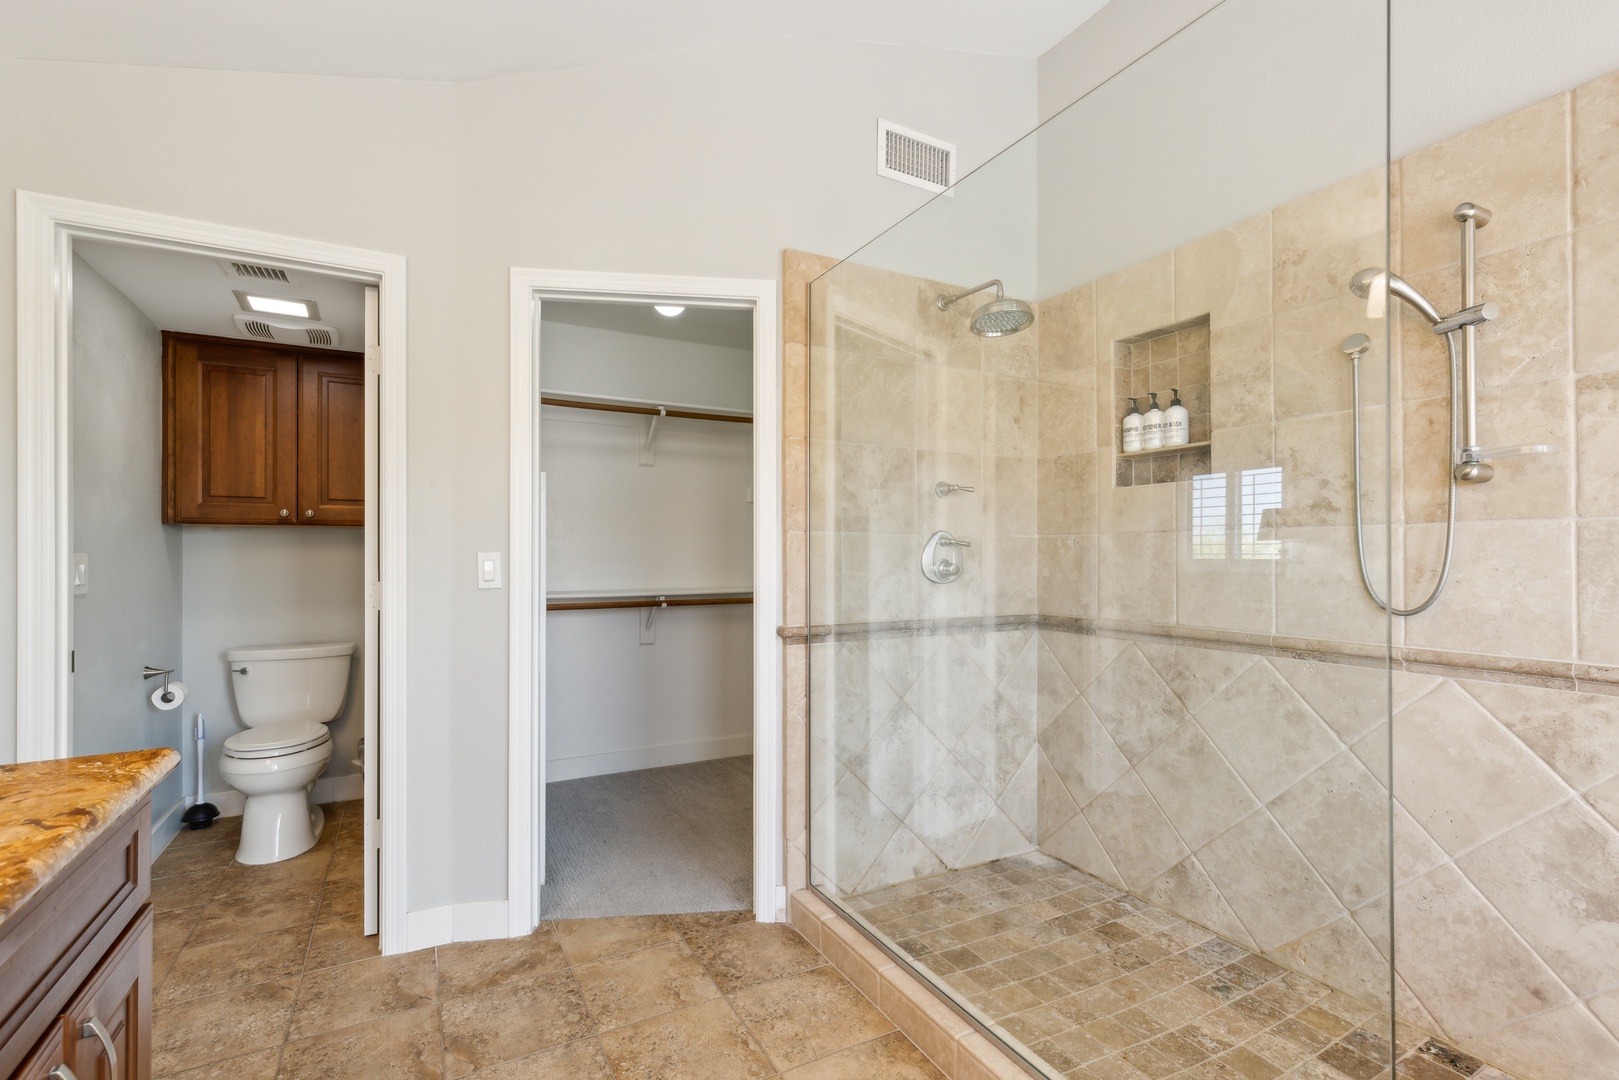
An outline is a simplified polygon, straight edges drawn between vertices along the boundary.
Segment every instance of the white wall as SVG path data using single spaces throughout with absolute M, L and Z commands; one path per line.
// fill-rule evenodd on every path
M 752 424 L 662 419 L 657 425 L 652 466 L 639 464 L 648 418 L 548 406 L 542 414 L 540 464 L 546 476 L 547 584 L 549 596 L 752 590 Z M 661 610 L 653 619 L 653 643 L 641 645 L 640 609 L 547 613 L 547 779 L 556 780 L 747 753 L 752 745 L 752 676 L 751 607 Z M 748 408 L 752 397 L 752 352 L 542 321 L 541 373 L 547 388 Z
M 200 711 L 207 719 L 206 783 L 209 793 L 229 790 L 218 770 L 224 739 L 243 729 L 231 690 L 225 651 L 239 646 L 347 641 L 363 646 L 364 616 L 363 530 L 351 528 L 181 526 L 183 542 L 184 586 L 182 670 L 188 686 L 187 717 Z M 351 670 L 349 694 L 342 715 L 329 726 L 334 742 L 333 758 L 323 777 L 338 777 L 360 771 L 352 764 L 363 729 L 363 649 L 357 648 Z M 193 774 L 187 773 L 187 792 L 195 786 Z
M 181 668 L 182 561 L 179 528 L 161 524 L 161 341 L 157 327 L 82 259 L 73 259 L 72 414 L 74 550 L 90 556 L 90 591 L 74 598 L 73 754 L 86 755 L 166 746 L 187 752 L 186 709 L 157 710 L 148 698 L 157 683 L 141 678 L 144 665 Z M 152 794 L 154 818 L 159 820 L 180 802 L 184 767 L 170 774 Z
M 544 320 L 542 313 L 540 342 L 545 390 L 564 388 L 573 393 L 630 398 L 663 404 L 681 403 L 715 409 L 752 411 L 752 350 L 660 338 Z
M 488 810 L 505 793 L 506 594 L 475 588 L 475 554 L 504 547 L 507 530 L 508 269 L 511 265 L 776 278 L 782 247 L 847 253 L 926 198 L 924 192 L 875 176 L 875 121 L 880 115 L 957 142 L 968 169 L 1033 125 L 1035 67 L 1031 61 L 931 50 L 781 39 L 458 85 L 12 60 L 0 63 L 0 189 L 23 188 L 394 252 L 409 258 L 409 797 L 409 910 L 506 896 L 504 818 Z M 0 334 L 0 608 L 15 607 L 14 576 L 14 337 Z M 14 747 L 14 625 L 0 621 L 0 747 Z M 15 316 L 14 260 L 0 258 L 0 325 Z M 264 154 L 266 146 L 318 146 L 320 156 Z M 0 250 L 14 244 L 14 219 L 0 213 Z

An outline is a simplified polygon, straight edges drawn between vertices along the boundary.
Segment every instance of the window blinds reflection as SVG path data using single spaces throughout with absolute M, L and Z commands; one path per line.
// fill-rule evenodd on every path
M 1197 476 L 1192 479 L 1191 506 L 1191 554 L 1194 559 L 1277 559 L 1280 555 L 1279 540 L 1265 537 L 1265 512 L 1278 510 L 1282 504 L 1282 470 L 1277 466 L 1240 471 L 1233 485 L 1230 474 L 1220 473 Z M 1229 512 L 1233 486 L 1235 490 L 1236 513 Z

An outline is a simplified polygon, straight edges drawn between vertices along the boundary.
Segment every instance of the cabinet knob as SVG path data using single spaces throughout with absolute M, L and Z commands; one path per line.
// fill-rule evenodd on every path
M 279 516 L 284 518 L 289 516 L 289 509 L 281 509 L 279 512 Z
M 315 516 L 315 512 L 311 509 L 305 511 L 306 518 L 312 518 Z

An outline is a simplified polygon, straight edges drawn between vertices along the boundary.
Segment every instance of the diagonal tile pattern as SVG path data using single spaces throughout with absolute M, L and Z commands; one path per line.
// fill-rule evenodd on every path
M 1507 1075 L 1426 1036 L 1400 1036 L 1409 1043 L 1389 1048 L 1387 1013 L 1263 958 L 1045 855 L 1029 854 L 943 874 L 851 898 L 844 902 L 974 1006 L 985 1021 L 1039 1057 L 1050 1075 L 1072 1080 L 1372 1080 L 1388 1075 L 1389 1062 L 1397 1057 L 1400 1080 L 1511 1080 Z
M 887 1019 L 790 927 L 755 923 L 748 912 L 560 921 L 522 939 L 463 943 L 382 958 L 360 922 L 361 820 L 357 803 L 327 807 L 328 828 L 315 850 L 269 867 L 240 867 L 233 860 L 240 819 L 223 819 L 210 830 L 182 833 L 153 866 L 156 918 L 153 1076 L 159 1080 L 316 1080 L 350 1075 L 389 1080 L 860 1080 L 876 1075 L 932 1080 L 945 1078 Z
M 1036 725 L 1040 644 L 1034 630 L 1024 629 L 920 637 L 898 636 L 813 645 L 811 728 L 832 752 L 812 755 L 811 807 L 817 880 L 833 882 L 843 892 L 873 889 L 934 872 L 1033 849 L 1036 841 Z

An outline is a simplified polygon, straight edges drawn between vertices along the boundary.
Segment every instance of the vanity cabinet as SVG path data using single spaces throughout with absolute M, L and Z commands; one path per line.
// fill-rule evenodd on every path
M 19 1080 L 149 1080 L 151 1051 L 152 935 L 149 870 L 150 802 L 144 798 L 0 927 L 0 1077 Z
M 163 333 L 163 522 L 171 524 L 255 525 L 362 525 L 364 520 L 364 371 L 361 354 L 302 350 L 282 345 L 168 332 Z

